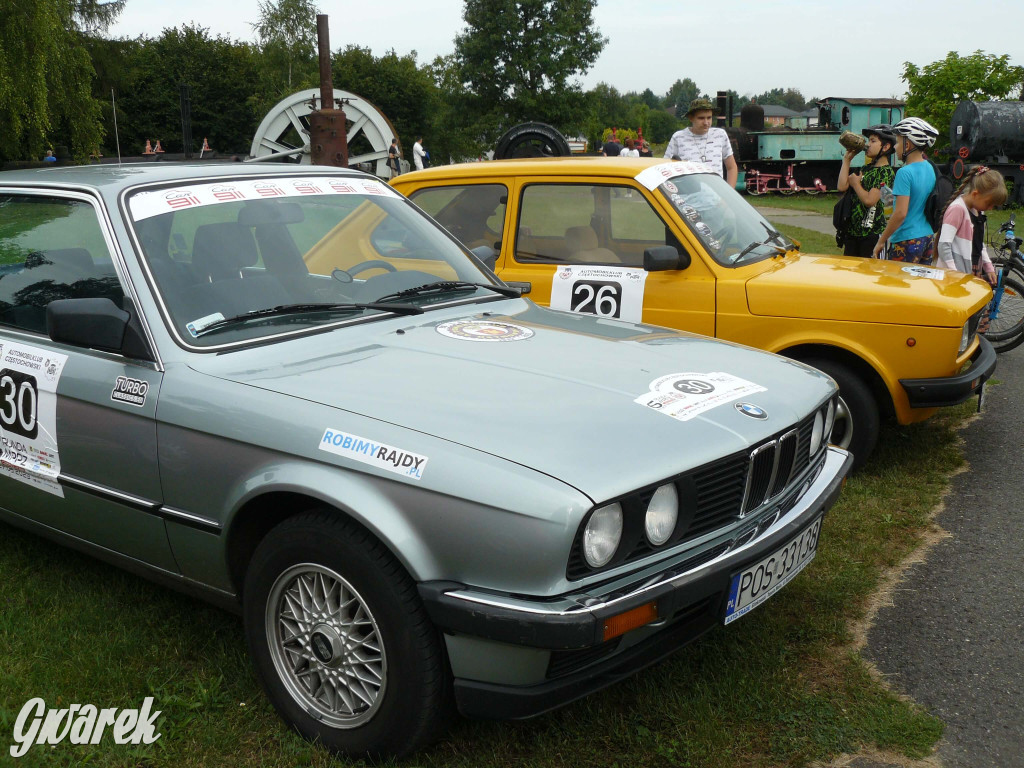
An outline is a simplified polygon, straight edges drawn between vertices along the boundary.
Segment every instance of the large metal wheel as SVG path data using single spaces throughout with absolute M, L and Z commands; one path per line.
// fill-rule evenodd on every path
M 309 117 L 315 108 L 319 109 L 319 90 L 310 89 L 287 96 L 273 107 L 260 124 L 252 141 L 249 162 L 271 161 L 311 164 Z M 346 118 L 349 149 L 349 165 L 353 167 L 360 165 L 381 178 L 390 178 L 391 173 L 387 165 L 388 150 L 396 133 L 388 118 L 374 105 L 364 98 L 340 89 L 334 89 L 335 103 L 342 102 Z M 333 109 L 337 104 L 327 105 Z

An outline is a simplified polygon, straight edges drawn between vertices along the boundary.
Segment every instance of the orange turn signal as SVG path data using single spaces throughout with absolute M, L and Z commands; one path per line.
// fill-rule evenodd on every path
M 911 337 L 906 340 L 906 344 L 908 347 L 912 347 L 916 345 L 916 339 L 912 337 Z
M 611 617 L 605 620 L 603 640 L 607 641 L 634 629 L 656 621 L 658 617 L 656 602 L 651 602 L 617 615 Z

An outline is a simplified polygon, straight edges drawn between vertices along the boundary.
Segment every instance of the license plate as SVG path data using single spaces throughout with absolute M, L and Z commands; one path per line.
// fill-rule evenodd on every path
M 769 556 L 733 577 L 723 623 L 728 624 L 752 610 L 772 596 L 802 570 L 815 556 L 822 519 L 821 516 L 792 540 Z

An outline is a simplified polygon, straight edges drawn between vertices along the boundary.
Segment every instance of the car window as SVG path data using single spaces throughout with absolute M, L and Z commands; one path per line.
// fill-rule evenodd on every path
M 646 248 L 667 244 L 678 245 L 667 229 L 665 223 L 640 191 L 630 186 L 575 184 L 539 184 L 527 185 L 523 190 L 515 251 L 515 259 L 520 262 L 578 263 L 597 263 L 639 267 L 643 265 L 643 253 Z
M 121 307 L 123 294 L 96 212 L 92 205 L 83 201 L 44 196 L 0 194 L 0 324 L 38 333 L 46 333 L 46 305 L 53 300 L 71 298 L 111 298 Z
M 267 311 L 278 307 L 308 304 L 368 303 L 402 290 L 438 281 L 491 282 L 451 239 L 410 203 L 378 180 L 323 176 L 250 179 L 218 184 L 204 182 L 177 188 L 139 191 L 128 197 L 128 207 L 149 271 L 172 327 L 183 342 L 197 346 L 219 346 L 349 319 L 344 315 L 314 312 L 270 315 Z M 262 312 L 248 321 L 205 334 L 205 328 L 222 320 L 245 316 Z M 408 301 L 424 305 L 452 300 L 452 295 L 412 297 Z M 380 309 L 366 309 L 364 313 L 381 314 Z
M 484 245 L 494 248 L 502 236 L 508 193 L 507 187 L 499 184 L 481 184 L 420 189 L 412 193 L 409 198 L 470 249 Z

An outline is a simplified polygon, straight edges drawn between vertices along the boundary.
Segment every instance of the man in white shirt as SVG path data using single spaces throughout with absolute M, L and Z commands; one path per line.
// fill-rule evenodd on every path
M 738 168 L 728 136 L 722 128 L 712 127 L 713 117 L 713 106 L 709 99 L 697 98 L 691 102 L 686 116 L 690 121 L 690 127 L 674 133 L 667 146 L 664 157 L 668 159 L 673 158 L 703 164 L 711 171 L 723 176 L 731 187 L 735 187 L 738 174 Z
M 413 147 L 414 159 L 414 165 L 417 170 L 422 170 L 424 167 L 424 161 L 425 151 L 422 145 L 422 137 L 418 137 Z

